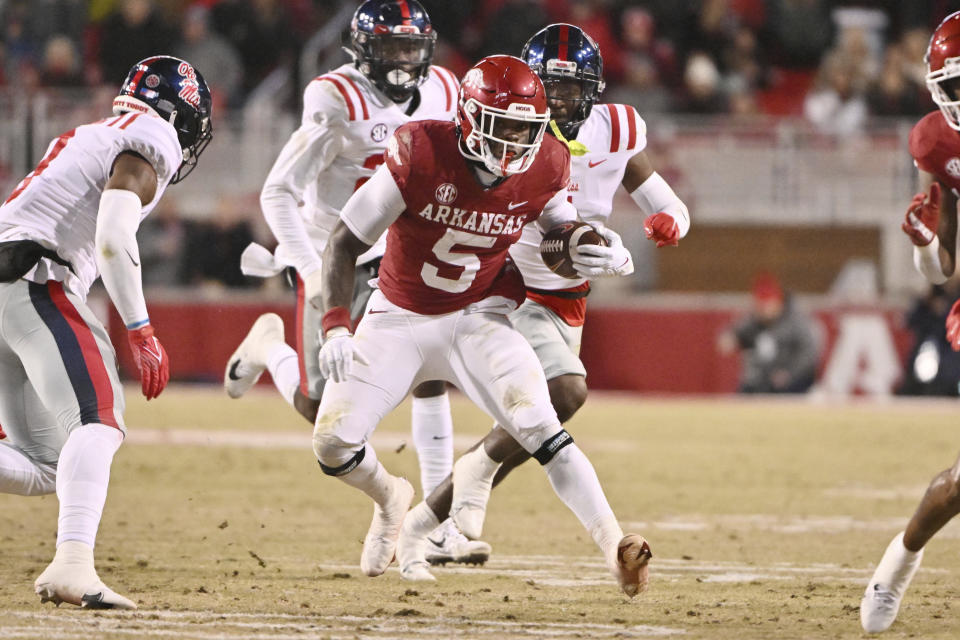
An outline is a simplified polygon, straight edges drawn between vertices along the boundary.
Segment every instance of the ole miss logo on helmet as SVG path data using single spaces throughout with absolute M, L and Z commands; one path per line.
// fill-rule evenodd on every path
M 182 85 L 178 95 L 182 99 L 195 107 L 199 107 L 201 99 L 199 85 L 197 81 L 196 73 L 191 65 L 182 61 L 178 67 L 178 73 L 185 78 L 180 85 Z

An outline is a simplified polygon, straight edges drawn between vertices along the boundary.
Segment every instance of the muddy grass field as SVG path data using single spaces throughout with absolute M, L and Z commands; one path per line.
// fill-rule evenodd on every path
M 597 550 L 572 514 L 555 498 L 541 469 L 532 463 L 514 473 L 493 495 L 484 534 L 495 550 L 484 567 L 449 566 L 435 571 L 437 583 L 405 583 L 395 567 L 375 580 L 362 576 L 357 563 L 372 508 L 365 496 L 321 474 L 310 448 L 310 427 L 265 386 L 234 402 L 215 387 L 172 387 L 150 404 L 128 389 L 128 439 L 117 456 L 97 550 L 98 569 L 105 583 L 139 603 L 137 613 L 88 612 L 69 606 L 40 605 L 31 584 L 54 554 L 56 499 L 1 496 L 0 638 L 193 638 L 207 640 L 337 638 L 761 638 L 860 638 L 858 600 L 886 544 L 905 524 L 931 477 L 952 463 L 960 447 L 960 404 L 947 401 L 902 401 L 849 403 L 663 399 L 594 394 L 568 428 L 593 462 L 625 530 L 641 532 L 652 544 L 651 589 L 632 601 L 620 595 Z M 960 638 L 960 525 L 951 524 L 929 545 L 923 566 L 894 625 L 884 638 Z M 409 406 L 403 405 L 381 427 L 373 441 L 385 466 L 420 484 L 409 434 Z M 461 397 L 453 395 L 456 445 L 461 452 L 488 429 L 490 420 Z

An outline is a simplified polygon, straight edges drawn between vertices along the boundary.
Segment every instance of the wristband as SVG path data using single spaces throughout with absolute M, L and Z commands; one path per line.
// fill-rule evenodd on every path
M 916 268 L 930 283 L 938 285 L 946 282 L 949 278 L 944 274 L 940 259 L 939 252 L 940 243 L 938 238 L 935 234 L 933 239 L 928 245 L 922 246 L 913 245 L 913 260 Z
M 349 330 L 351 326 L 351 319 L 350 312 L 346 307 L 338 306 L 330 309 L 322 315 L 321 328 L 324 335 L 331 329 L 335 327 L 344 327 Z

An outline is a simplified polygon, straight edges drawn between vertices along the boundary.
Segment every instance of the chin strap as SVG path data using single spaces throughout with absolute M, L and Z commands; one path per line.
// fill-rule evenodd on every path
M 575 140 L 567 140 L 560 131 L 560 129 L 555 120 L 551 120 L 549 124 L 551 131 L 557 139 L 566 144 L 572 156 L 582 156 L 589 152 L 588 148 L 583 144 Z

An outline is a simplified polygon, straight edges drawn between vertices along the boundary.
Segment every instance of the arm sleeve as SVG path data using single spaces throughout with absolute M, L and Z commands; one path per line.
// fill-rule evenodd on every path
M 560 224 L 577 220 L 577 211 L 573 204 L 568 200 L 568 193 L 566 189 L 562 189 L 553 196 L 546 204 L 543 211 L 537 220 L 538 227 L 544 232 Z
M 278 242 L 283 244 L 288 256 L 300 274 L 306 276 L 320 268 L 320 257 L 308 235 L 299 209 L 306 189 L 333 161 L 343 147 L 343 127 L 347 117 L 342 99 L 325 81 L 315 81 L 308 86 L 304 95 L 305 109 L 302 123 L 285 145 L 273 166 L 261 192 L 260 201 L 265 219 Z
M 95 237 L 95 259 L 106 290 L 127 328 L 134 329 L 149 323 L 142 285 L 140 259 L 136 238 L 142 208 L 139 196 L 131 191 L 119 189 L 109 189 L 102 192 L 97 219 Z
M 350 198 L 341 212 L 341 219 L 354 235 L 368 245 L 373 245 L 383 232 L 402 214 L 406 207 L 402 194 L 387 166 L 381 165 L 369 180 L 360 187 Z
M 645 181 L 630 194 L 631 197 L 646 216 L 661 212 L 666 213 L 672 217 L 677 224 L 680 238 L 685 237 L 690 227 L 690 218 L 688 209 L 675 193 L 669 185 L 657 172 L 653 172 Z

